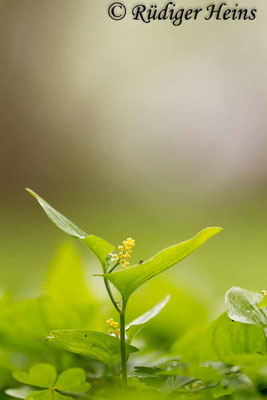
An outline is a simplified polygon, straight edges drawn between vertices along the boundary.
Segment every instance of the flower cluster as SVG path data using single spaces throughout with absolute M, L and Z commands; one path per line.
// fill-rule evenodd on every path
M 122 245 L 118 246 L 119 254 L 120 255 L 115 254 L 114 253 L 113 258 L 119 258 L 120 260 L 120 264 L 124 270 L 129 264 L 130 263 L 126 260 L 129 259 L 130 259 L 133 247 L 135 246 L 135 240 L 131 238 L 127 238 L 129 239 L 123 241 Z
M 108 321 L 107 319 L 107 324 L 109 328 L 108 332 L 110 333 L 108 334 L 115 334 L 118 338 L 120 335 L 119 323 L 114 321 L 113 319 L 109 319 Z

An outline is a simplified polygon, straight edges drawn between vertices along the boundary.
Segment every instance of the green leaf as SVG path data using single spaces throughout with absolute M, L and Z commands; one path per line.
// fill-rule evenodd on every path
M 49 389 L 35 392 L 27 386 L 17 389 L 9 389 L 6 393 L 17 398 L 21 398 L 47 400 L 71 400 L 71 398 L 62 394 L 57 392 L 56 390 L 76 394 L 81 394 L 89 390 L 91 386 L 90 384 L 86 382 L 86 376 L 84 371 L 79 368 L 72 368 L 62 373 L 56 381 L 57 374 L 54 367 L 48 364 L 38 364 L 31 368 L 29 374 L 25 373 L 14 373 L 14 378 L 21 382 L 35 386 L 44 388 L 44 387 Z
M 72 242 L 68 243 L 65 243 L 59 247 L 58 251 L 51 264 L 48 272 L 45 287 L 46 293 L 56 299 L 62 300 L 72 304 L 81 304 L 91 302 L 91 297 L 88 290 L 82 268 L 81 260 Z
M 14 384 L 13 376 L 12 375 L 13 371 L 13 367 L 10 362 L 10 353 L 5 351 L 3 351 L 3 347 L 1 343 L 1 350 L 0 355 L 1 353 L 0 364 L 0 391 L 5 388 L 9 387 Z
M 52 395 L 51 400 L 73 400 L 72 397 L 67 396 L 60 393 L 56 391 L 54 391 L 53 395 Z M 52 392 L 50 393 L 52 394 Z
M 211 227 L 203 230 L 191 239 L 168 248 L 160 252 L 145 262 L 124 270 L 102 275 L 109 279 L 112 284 L 118 289 L 124 299 L 127 300 L 134 291 L 148 280 L 161 273 L 182 260 L 203 244 L 210 238 L 216 234 L 222 231 L 222 228 L 216 227 Z
M 176 368 L 169 370 L 164 370 L 159 372 L 158 375 L 163 376 L 161 375 L 174 376 L 185 376 L 189 377 L 194 378 L 203 382 L 208 383 L 219 381 L 222 379 L 222 375 L 219 370 L 217 370 L 209 366 L 201 365 L 191 365 L 193 366 L 188 366 L 185 368 Z
M 233 287 L 226 292 L 225 299 L 226 311 L 229 317 L 233 320 L 247 324 L 255 324 L 260 325 L 263 327 L 267 326 L 267 307 L 259 308 L 256 306 L 262 301 L 264 296 L 261 294 L 256 293 L 237 287 Z
M 85 307 L 77 307 L 79 305 L 67 303 L 57 299 L 46 296 L 42 296 L 34 299 L 26 299 L 15 304 L 6 310 L 0 313 L 0 328 L 1 346 L 14 351 L 19 351 L 24 353 L 33 354 L 36 358 L 36 354 L 41 355 L 42 359 L 48 350 L 47 343 L 43 340 L 51 330 L 64 329 L 71 327 L 75 329 L 82 329 L 93 326 L 98 329 L 95 323 L 100 313 L 99 307 L 96 305 L 85 304 Z M 49 351 L 58 351 L 58 350 L 49 345 Z
M 60 229 L 66 233 L 74 237 L 81 239 L 86 238 L 87 234 L 72 222 L 56 210 L 49 204 L 37 194 L 30 189 L 25 189 L 35 198 L 43 209 L 50 220 Z
M 189 294 L 177 284 L 174 279 L 151 279 L 148 284 L 142 287 L 134 293 L 134 307 L 129 307 L 127 312 L 128 318 L 127 322 L 133 320 L 136 316 L 142 314 L 145 304 L 149 309 L 161 300 L 162 293 L 171 294 L 171 299 L 166 308 L 154 319 L 149 322 L 149 326 L 145 325 L 141 337 L 145 337 L 152 347 L 161 348 L 170 348 L 177 339 L 194 327 L 201 325 L 207 321 L 207 310 L 205 305 L 201 301 L 195 290 L 191 290 Z M 181 304 L 181 307 L 177 307 L 177 304 Z M 93 330 L 99 330 L 94 328 L 89 328 Z M 171 326 L 171 329 L 165 328 Z
M 170 299 L 170 295 L 167 295 L 161 302 L 156 305 L 150 310 L 140 316 L 134 320 L 126 326 L 126 332 L 128 339 L 129 343 L 130 343 L 135 335 L 142 329 L 143 325 L 159 314 L 166 305 Z
M 104 267 L 105 261 L 108 255 L 114 250 L 114 246 L 112 245 L 108 242 L 103 239 L 98 237 L 94 235 L 89 235 L 84 238 L 80 240 L 87 245 L 94 253 L 99 260 L 102 266 Z
M 52 398 L 52 394 L 50 390 L 48 388 L 47 390 L 37 391 L 38 392 L 33 392 L 28 395 L 27 396 L 25 400 L 53 400 Z
M 68 396 L 66 396 L 56 391 L 47 389 L 49 390 L 46 390 L 34 392 L 28 395 L 25 400 L 72 400 L 72 398 Z
M 45 288 L 46 292 L 53 299 L 54 303 L 50 308 L 46 308 L 48 316 L 44 316 L 44 320 L 50 322 L 51 319 L 50 314 L 54 315 L 53 320 L 46 328 L 45 337 L 49 331 L 59 329 L 66 329 L 70 327 L 74 329 L 84 329 L 89 328 L 93 330 L 99 330 L 103 325 L 103 318 L 101 304 L 94 294 L 94 287 L 91 286 L 91 280 L 86 279 L 85 272 L 83 268 L 81 259 L 73 241 L 67 241 L 60 246 L 49 268 L 46 280 Z M 75 321 L 75 318 L 67 323 L 58 321 L 64 316 L 71 315 L 71 312 L 76 314 L 80 321 Z M 59 304 L 62 304 L 63 310 L 57 311 Z M 55 314 L 60 314 L 59 316 Z
M 204 336 L 207 330 L 207 325 L 201 325 L 194 328 L 188 331 L 177 340 L 174 344 L 171 349 L 172 354 L 177 356 L 181 356 L 184 361 L 195 362 L 199 361 L 199 344 Z
M 50 220 L 60 229 L 69 235 L 79 239 L 89 247 L 93 251 L 100 261 L 102 266 L 104 265 L 104 262 L 109 253 L 113 251 L 115 247 L 103 239 L 93 235 L 89 235 L 82 230 L 76 225 L 56 210 L 49 204 L 37 194 L 30 189 L 26 189 L 38 202 L 41 206 L 47 215 Z
M 13 377 L 18 381 L 25 384 L 39 387 L 46 388 L 52 387 L 55 383 L 57 377 L 57 373 L 55 367 L 49 364 L 42 363 L 34 365 L 30 370 L 29 373 L 21 372 L 14 372 Z
M 233 357 L 232 362 L 238 364 L 240 367 L 241 372 L 248 376 L 253 382 L 255 386 L 267 387 L 267 357 L 259 354 L 247 354 L 245 355 Z
M 6 390 L 5 393 L 10 396 L 13 397 L 17 398 L 22 399 L 26 398 L 26 396 L 33 392 L 33 389 L 27 386 L 23 386 L 19 388 L 11 388 Z
M 90 383 L 86 383 L 86 375 L 83 369 L 77 368 L 71 368 L 61 373 L 56 383 L 55 388 L 61 391 L 70 393 L 74 393 L 74 394 L 87 392 L 90 388 L 91 387 Z
M 100 332 L 70 329 L 68 330 L 62 330 L 52 331 L 50 335 L 47 339 L 56 343 L 71 352 L 84 355 L 94 359 L 98 359 L 111 366 L 120 355 L 120 340 L 117 338 L 107 334 Z M 139 351 L 137 348 L 127 344 L 126 349 L 128 353 Z
M 237 374 L 231 375 L 225 378 L 224 379 L 222 382 L 222 386 L 225 387 L 229 387 L 237 389 L 247 389 L 253 387 L 253 384 L 249 377 L 244 374 L 241 373 Z
M 223 313 L 210 325 L 203 339 L 200 343 L 199 349 L 200 361 L 206 361 L 210 360 L 215 361 L 231 362 L 231 358 L 235 355 L 248 353 L 257 353 L 266 354 L 266 339 L 263 330 L 258 325 L 250 325 L 237 322 L 231 320 L 226 313 Z

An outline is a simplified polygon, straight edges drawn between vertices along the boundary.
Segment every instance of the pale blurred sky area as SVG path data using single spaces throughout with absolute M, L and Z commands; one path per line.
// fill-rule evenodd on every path
M 58 242 L 65 237 L 52 227 L 24 191 L 25 185 L 32 188 L 91 233 L 101 234 L 116 242 L 133 233 L 148 244 L 141 244 L 142 251 L 148 256 L 163 246 L 187 238 L 206 225 L 224 225 L 225 232 L 189 261 L 179 278 L 187 284 L 193 281 L 195 285 L 216 292 L 216 284 L 222 292 L 231 284 L 250 285 L 255 289 L 261 289 L 262 278 L 256 274 L 251 281 L 251 271 L 255 269 L 267 279 L 266 265 L 267 215 L 266 205 L 267 149 L 267 3 L 263 0 L 227 2 L 228 6 L 256 7 L 258 11 L 255 21 L 186 21 L 177 28 L 168 21 L 157 21 L 147 24 L 131 20 L 129 13 L 123 21 L 112 21 L 106 13 L 110 2 L 102 0 L 0 0 L 0 94 L 1 100 L 0 121 L 0 201 L 1 229 L 0 260 L 3 286 L 20 285 L 34 287 Z M 180 7 L 206 7 L 209 3 L 202 0 L 181 0 L 175 4 Z M 137 2 L 122 0 L 129 8 Z M 158 7 L 166 3 L 157 0 Z M 219 263 L 215 274 L 214 262 Z

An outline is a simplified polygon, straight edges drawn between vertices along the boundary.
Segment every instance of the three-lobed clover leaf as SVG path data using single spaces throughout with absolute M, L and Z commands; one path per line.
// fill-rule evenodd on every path
M 120 355 L 120 339 L 105 333 L 95 331 L 70 329 L 60 330 L 52 331 L 47 339 L 54 342 L 71 352 L 87 356 L 91 358 L 100 360 L 110 366 L 112 366 L 118 359 Z M 127 354 L 139 351 L 136 347 L 126 344 L 126 350 Z
M 57 377 L 57 372 L 54 366 L 49 364 L 41 363 L 35 365 L 30 369 L 29 373 L 23 372 L 16 372 L 12 375 L 16 380 L 27 385 L 35 386 L 43 388 L 48 388 L 53 387 L 56 381 Z
M 19 389 L 9 389 L 6 393 L 13 397 L 24 398 L 28 400 L 73 400 L 69 395 L 75 395 L 82 394 L 88 391 L 91 387 L 90 383 L 86 382 L 86 376 L 84 370 L 77 368 L 72 368 L 62 372 L 58 377 L 55 367 L 52 365 L 44 363 L 40 363 L 33 366 L 28 373 L 22 372 L 15 372 L 13 375 L 18 382 L 43 389 L 43 390 L 29 392 L 28 388 L 23 387 Z

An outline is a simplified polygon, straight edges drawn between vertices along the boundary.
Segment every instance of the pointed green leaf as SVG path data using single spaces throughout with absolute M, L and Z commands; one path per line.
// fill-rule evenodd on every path
M 62 330 L 52 331 L 50 335 L 47 339 L 56 343 L 71 352 L 84 355 L 93 358 L 98 359 L 109 365 L 112 365 L 115 359 L 119 358 L 120 352 L 120 340 L 117 338 L 107 334 L 100 332 L 91 331 L 85 330 L 80 330 L 71 329 L 67 330 Z M 138 351 L 137 348 L 127 344 L 127 352 L 129 353 Z
M 124 270 L 115 272 L 108 274 L 104 274 L 103 276 L 109 279 L 112 284 L 118 289 L 124 299 L 127 300 L 134 291 L 148 280 L 161 273 L 182 260 L 206 242 L 209 238 L 222 231 L 222 228 L 216 227 L 211 227 L 203 230 L 191 239 L 168 248 L 160 252 L 145 262 Z
M 90 388 L 91 387 L 90 383 L 86 382 L 86 375 L 83 369 L 77 368 L 71 368 L 61 373 L 56 383 L 55 388 L 56 389 L 65 392 L 77 394 L 78 393 L 82 393 L 87 392 Z
M 57 373 L 55 367 L 49 364 L 42 363 L 34 365 L 30 370 L 29 373 L 21 372 L 14 372 L 13 377 L 18 381 L 25 384 L 35 386 L 37 387 L 48 388 L 53 386 L 55 382 L 57 377 Z
M 156 305 L 150 310 L 145 313 L 134 320 L 126 326 L 126 332 L 129 343 L 130 343 L 136 334 L 142 329 L 143 325 L 153 318 L 159 314 L 166 305 L 170 299 L 170 295 L 167 295 L 161 302 Z
M 226 311 L 229 317 L 233 320 L 248 324 L 256 324 L 265 327 L 267 326 L 267 316 L 266 307 L 258 308 L 258 304 L 262 301 L 264 296 L 261 294 L 256 293 L 237 287 L 233 287 L 226 292 L 225 299 Z
M 253 354 L 257 353 L 266 354 L 266 339 L 263 331 L 260 326 L 244 324 L 239 322 L 232 321 L 225 312 L 223 313 L 210 325 L 203 339 L 199 345 L 199 353 L 201 362 L 210 360 L 215 361 L 230 362 L 232 357 L 238 354 Z
M 80 239 L 84 238 L 88 235 L 71 221 L 56 210 L 49 204 L 37 194 L 30 189 L 25 189 L 35 198 L 43 209 L 50 220 L 60 229 L 66 233 L 70 235 Z
M 37 194 L 30 189 L 26 189 L 38 202 L 41 206 L 50 220 L 60 229 L 69 235 L 79 239 L 89 247 L 93 251 L 100 261 L 102 266 L 104 265 L 104 262 L 109 253 L 110 253 L 114 250 L 114 246 L 113 246 L 105 240 L 94 235 L 89 235 L 82 230 L 76 225 L 56 210 L 49 204 Z

